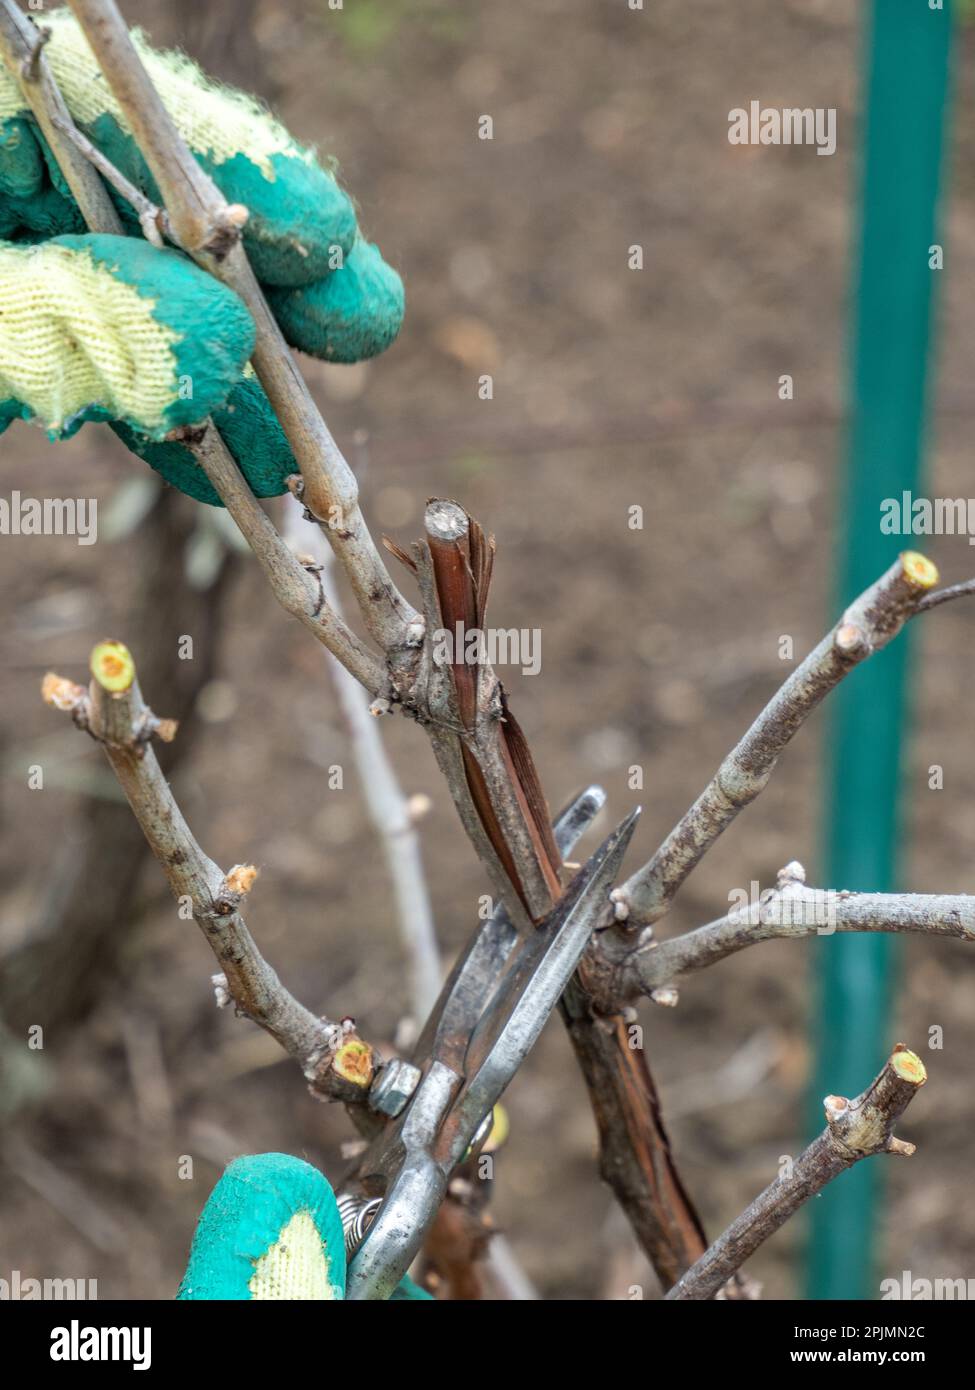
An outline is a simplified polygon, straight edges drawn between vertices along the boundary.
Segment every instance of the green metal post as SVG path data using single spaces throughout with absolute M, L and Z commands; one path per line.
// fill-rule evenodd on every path
M 927 0 L 873 0 L 870 17 L 861 194 L 861 227 L 851 357 L 852 416 L 841 510 L 840 607 L 869 585 L 910 542 L 880 534 L 881 500 L 922 489 L 922 462 L 931 300 L 938 273 L 929 266 L 929 248 L 937 242 L 936 217 L 947 101 L 952 20 L 949 1 L 933 9 Z M 898 805 L 910 642 L 907 632 L 852 674 L 829 700 L 823 879 L 830 887 L 882 891 L 897 884 Z M 891 1016 L 894 939 L 880 935 L 839 935 L 817 938 L 818 1003 L 813 1031 L 815 1128 L 823 1128 L 821 1100 L 826 1093 L 857 1094 L 879 1068 L 892 1043 Z M 808 1297 L 822 1299 L 877 1298 L 874 1239 L 879 1164 L 868 1160 L 836 1180 L 812 1206 L 812 1234 L 808 1265 Z

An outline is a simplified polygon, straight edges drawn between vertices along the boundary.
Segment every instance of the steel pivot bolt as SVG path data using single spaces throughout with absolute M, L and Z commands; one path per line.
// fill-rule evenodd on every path
M 384 1063 L 370 1089 L 368 1100 L 370 1107 L 393 1118 L 401 1113 L 420 1082 L 422 1073 L 416 1066 L 401 1059 L 395 1058 Z

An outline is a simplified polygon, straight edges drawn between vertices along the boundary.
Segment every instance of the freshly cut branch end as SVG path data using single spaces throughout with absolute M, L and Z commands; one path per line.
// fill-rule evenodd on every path
M 899 1044 L 892 1055 L 889 1063 L 892 1069 L 900 1079 L 917 1087 L 925 1084 L 927 1077 L 926 1069 L 922 1060 L 903 1044 Z
M 351 1037 L 336 1050 L 332 1064 L 332 1070 L 351 1084 L 364 1090 L 368 1089 L 372 1081 L 375 1068 L 375 1055 L 368 1043 L 356 1037 Z
M 851 1161 L 867 1155 L 884 1152 L 913 1153 L 915 1147 L 894 1139 L 892 1132 L 893 1126 L 915 1094 L 927 1080 L 926 1069 L 921 1059 L 902 1044 L 897 1044 L 881 1073 L 867 1090 L 853 1101 L 837 1096 L 828 1096 L 824 1103 L 829 1134 L 839 1150 L 848 1153 Z
M 427 505 L 424 518 L 426 531 L 434 540 L 451 541 L 458 541 L 467 536 L 469 531 L 470 521 L 465 509 L 455 502 L 447 499 L 431 499 Z
M 904 578 L 919 591 L 927 591 L 933 588 L 939 581 L 940 576 L 937 566 L 929 559 L 919 552 L 911 551 L 904 551 L 900 557 Z
M 150 745 L 153 734 L 172 737 L 176 721 L 158 719 L 143 701 L 130 652 L 121 642 L 102 642 L 92 654 L 92 671 L 103 680 L 128 683 L 113 691 L 94 678 L 87 689 L 49 672 L 44 679 L 41 692 L 48 705 L 71 714 L 75 724 L 99 742 L 176 898 L 191 900 L 193 913 L 221 969 L 212 978 L 218 1008 L 233 1003 L 236 1013 L 263 1028 L 299 1063 L 316 1098 L 362 1104 L 376 1065 L 371 1046 L 357 1035 L 351 1018 L 336 1024 L 306 1008 L 288 992 L 256 946 L 241 912 L 241 903 L 252 888 L 259 871 L 251 864 L 237 864 L 225 874 L 202 850 L 186 822 Z
M 136 672 L 134 659 L 125 644 L 117 640 L 107 639 L 93 647 L 90 658 L 90 671 L 96 682 L 106 691 L 113 694 L 127 691 L 132 685 L 135 679 Z
M 244 898 L 251 890 L 258 876 L 259 871 L 255 866 L 248 864 L 239 864 L 232 867 L 224 877 L 222 883 L 213 903 L 213 911 L 216 916 L 223 916 L 237 912 Z
M 919 552 L 904 551 L 880 578 L 847 607 L 837 624 L 789 676 L 718 769 L 706 787 L 647 863 L 613 892 L 613 919 L 628 930 L 664 917 L 681 885 L 743 808 L 755 800 L 768 783 L 778 759 L 810 714 L 849 672 L 896 637 L 910 619 L 923 610 L 925 598 L 938 581 L 938 568 Z

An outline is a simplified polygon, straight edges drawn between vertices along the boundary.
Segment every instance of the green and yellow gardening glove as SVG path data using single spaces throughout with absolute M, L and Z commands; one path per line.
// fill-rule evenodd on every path
M 176 1298 L 183 1300 L 344 1300 L 346 1284 L 346 1262 L 343 1224 L 332 1188 L 318 1170 L 302 1160 L 283 1154 L 271 1153 L 240 1158 L 231 1163 L 209 1197 L 196 1228 L 188 1265 Z M 406 1277 L 393 1295 L 394 1300 L 430 1300 L 431 1296 Z
M 245 365 L 254 341 L 249 315 L 235 296 L 177 252 L 158 250 L 143 242 L 136 215 L 120 196 L 111 193 L 132 239 L 86 234 L 83 220 L 13 78 L 0 63 L 0 434 L 14 418 L 35 418 L 55 437 L 67 437 L 88 420 L 108 420 L 127 445 L 186 493 L 217 505 L 219 500 L 185 446 L 165 438 L 170 430 L 212 415 L 257 496 L 277 495 L 297 466 L 261 388 Z M 359 232 L 353 205 L 332 174 L 251 97 L 213 83 L 184 54 L 155 52 L 139 32 L 133 36 L 152 79 L 192 152 L 229 200 L 249 208 L 243 242 L 288 342 L 327 361 L 353 362 L 375 355 L 394 341 L 403 316 L 403 288 L 398 276 Z M 76 123 L 133 184 L 158 203 L 159 192 L 77 23 L 66 10 L 44 14 L 51 36 L 44 52 Z

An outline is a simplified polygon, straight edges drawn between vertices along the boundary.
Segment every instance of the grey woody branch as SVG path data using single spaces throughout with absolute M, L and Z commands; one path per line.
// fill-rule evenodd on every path
M 216 981 L 219 1004 L 232 1000 L 238 1012 L 263 1028 L 299 1063 L 314 1095 L 351 1102 L 365 1099 L 376 1063 L 371 1046 L 359 1037 L 350 1023 L 333 1023 L 310 1012 L 287 991 L 259 951 L 242 915 L 242 904 L 257 874 L 253 866 L 237 865 L 226 874 L 201 850 L 179 808 L 150 743 L 154 736 L 169 742 L 177 733 L 174 722 L 157 718 L 143 701 L 130 652 L 122 643 L 105 641 L 93 650 L 91 664 L 93 677 L 88 689 L 50 673 L 44 679 L 41 696 L 54 708 L 70 713 L 76 725 L 89 733 L 101 746 L 176 898 L 185 901 L 212 950 L 222 974 Z
M 918 606 L 918 612 L 924 612 L 960 597 L 975 595 L 975 578 L 926 594 L 921 600 Z
M 893 1127 L 927 1078 L 922 1060 L 902 1045 L 896 1047 L 879 1075 L 863 1093 L 853 1100 L 831 1095 L 824 1100 L 826 1128 L 779 1179 L 765 1189 L 665 1296 L 670 1300 L 710 1300 L 720 1293 L 754 1251 L 779 1229 L 800 1206 L 823 1189 L 828 1182 L 863 1158 L 883 1152 L 910 1157 L 915 1147 L 893 1136 Z
M 975 897 L 967 895 L 860 893 L 809 888 L 801 865 L 794 862 L 780 870 L 776 887 L 748 906 L 728 913 L 725 917 L 669 940 L 641 945 L 624 955 L 605 987 L 609 997 L 627 1000 L 666 989 L 681 977 L 714 964 L 753 944 L 774 939 L 793 940 L 842 932 L 916 933 L 975 942 Z
M 365 649 L 326 603 L 311 572 L 298 571 L 272 526 L 247 490 L 211 425 L 195 443 L 198 459 L 250 543 L 281 602 L 321 639 L 373 694 L 376 713 L 399 702 L 425 726 L 468 835 L 517 921 L 538 921 L 560 894 L 560 861 L 550 845 L 548 813 L 527 747 L 491 668 L 457 662 L 445 670 L 430 659 L 430 630 L 462 620 L 467 628 L 482 628 L 494 550 L 462 509 L 448 503 L 428 509 L 426 535 L 407 560 L 416 575 L 424 602 L 422 619 L 395 587 L 361 517 L 355 480 L 313 402 L 251 270 L 239 237 L 247 210 L 227 203 L 182 141 L 144 70 L 114 0 L 69 0 L 157 183 L 172 234 L 190 256 L 242 296 L 256 324 L 255 367 L 302 471 L 292 490 L 324 532 L 351 582 L 368 633 L 381 649 L 385 665 Z M 852 667 L 894 636 L 936 580 L 935 568 L 918 556 L 907 556 L 851 607 L 835 630 L 797 670 L 648 865 L 615 892 L 615 915 L 635 928 L 660 918 L 685 877 L 736 815 L 766 785 L 777 757 L 809 713 Z M 582 967 L 562 1008 L 600 1121 L 604 1169 L 665 1282 L 670 1283 L 705 1247 L 698 1220 L 675 1172 L 646 1062 L 628 1046 L 621 1014 L 596 1007 L 596 976 Z
M 417 614 L 394 585 L 361 515 L 356 479 L 318 411 L 249 264 L 239 234 L 248 214 L 245 208 L 228 203 L 185 144 L 145 70 L 114 0 L 69 0 L 73 10 L 154 177 L 175 236 L 185 252 L 243 298 L 257 327 L 253 364 L 291 446 L 302 474 L 302 501 L 322 526 L 352 585 L 368 633 L 384 652 L 398 649 Z
M 385 685 L 386 678 L 382 662 L 358 637 L 331 606 L 314 571 L 304 568 L 277 530 L 255 497 L 212 422 L 197 430 L 182 433 L 191 439 L 197 460 L 256 557 L 275 596 L 284 609 L 303 624 L 371 694 L 376 695 Z
M 889 643 L 918 611 L 924 597 L 938 581 L 937 567 L 916 552 L 904 552 L 885 574 L 849 606 L 833 629 L 793 672 L 718 769 L 712 780 L 652 857 L 612 894 L 617 919 L 631 929 L 655 922 L 664 915 L 681 884 L 734 819 L 766 787 L 780 754 L 828 693 L 856 666 Z
M 68 139 L 78 152 L 106 182 L 110 184 L 137 212 L 141 229 L 148 240 L 158 247 L 163 247 L 165 238 L 174 244 L 179 244 L 167 214 L 136 187 L 121 172 L 77 127 L 71 119 L 58 115 L 53 117 L 53 123 L 56 129 Z M 101 230 L 91 226 L 91 230 Z
M 441 988 L 442 969 L 416 823 L 429 801 L 405 796 L 385 746 L 379 722 L 370 711 L 368 698 L 348 669 L 329 663 L 329 669 L 356 763 L 367 808 L 383 849 L 396 904 L 400 936 L 410 964 L 412 1011 L 418 1026 L 424 1021 L 435 1004 Z M 316 578 L 335 615 L 341 616 L 341 603 L 334 580 L 335 560 L 319 529 L 303 522 L 301 505 L 288 494 L 284 498 L 284 538 L 300 552 L 305 545 L 311 553 L 302 555 L 302 562 Z

